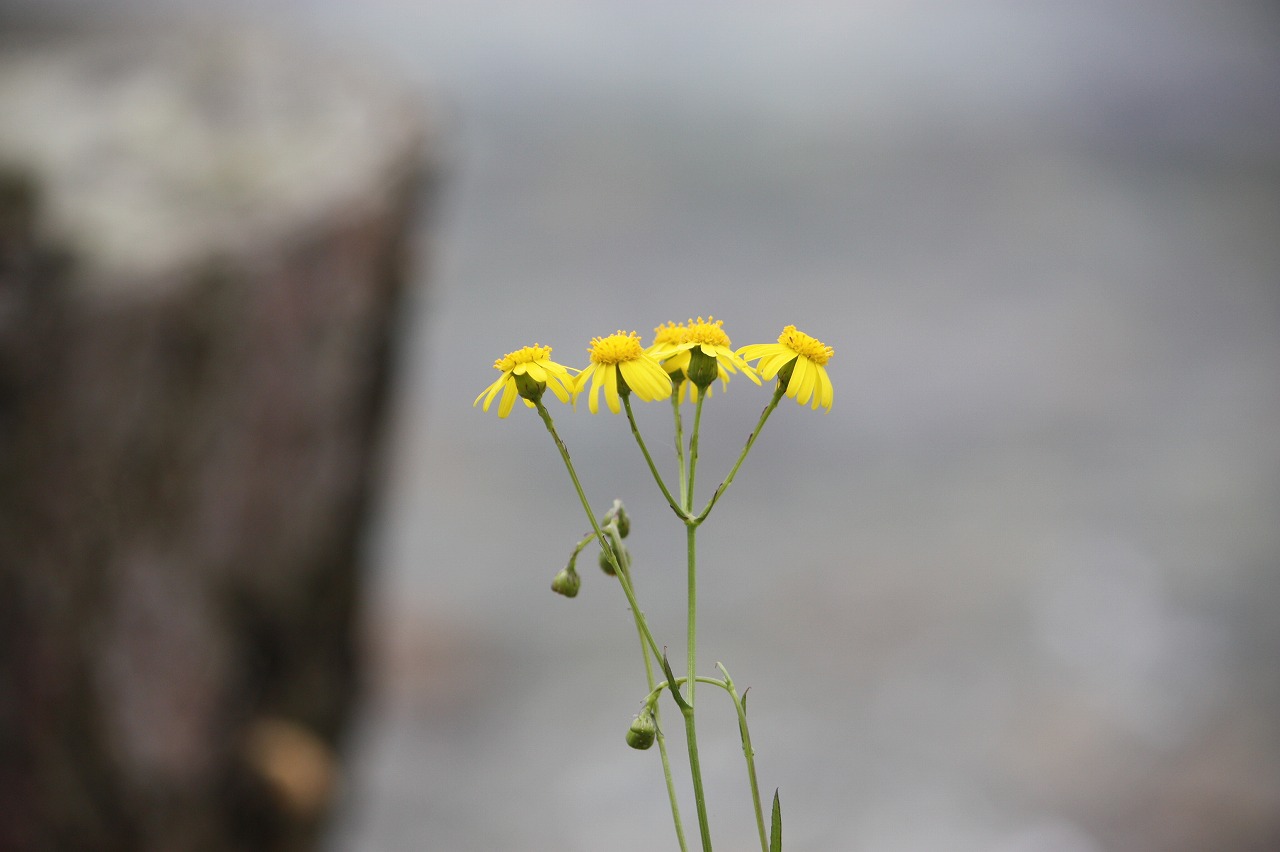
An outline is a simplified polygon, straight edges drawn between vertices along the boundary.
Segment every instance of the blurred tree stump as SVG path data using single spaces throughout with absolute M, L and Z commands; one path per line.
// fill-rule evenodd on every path
M 39 34 L 22 40 L 7 32 L 0 53 L 0 848 L 7 850 L 133 850 L 306 849 L 315 838 L 335 788 L 337 747 L 358 685 L 359 549 L 387 380 L 389 342 L 415 213 L 430 174 L 419 101 L 356 66 L 295 50 L 251 33 Z

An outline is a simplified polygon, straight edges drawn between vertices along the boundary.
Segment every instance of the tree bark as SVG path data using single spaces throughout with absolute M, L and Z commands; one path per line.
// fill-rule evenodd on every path
M 49 34 L 0 58 L 0 338 L 0 848 L 7 850 L 124 850 L 306 849 L 315 840 L 339 777 L 337 751 L 359 684 L 360 549 L 385 402 L 396 304 L 405 279 L 412 226 L 430 174 L 419 101 L 356 67 L 248 33 Z

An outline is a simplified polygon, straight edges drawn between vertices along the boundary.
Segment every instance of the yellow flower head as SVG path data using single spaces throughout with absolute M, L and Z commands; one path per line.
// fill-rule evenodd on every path
M 775 344 L 751 344 L 736 351 L 738 355 L 749 361 L 758 361 L 756 367 L 763 378 L 768 380 L 778 375 L 785 384 L 787 396 L 795 399 L 801 405 L 807 404 L 811 397 L 813 410 L 821 406 L 829 411 L 833 403 L 833 389 L 825 366 L 834 353 L 833 348 L 800 331 L 793 325 L 787 325 Z
M 568 368 L 549 360 L 552 347 L 535 344 L 509 353 L 496 360 L 492 366 L 503 374 L 478 395 L 472 407 L 484 399 L 483 410 L 487 412 L 498 391 L 502 391 L 498 412 L 500 418 L 506 418 L 510 412 L 518 395 L 524 397 L 526 406 L 535 407 L 529 397 L 538 398 L 548 386 L 561 402 L 569 403 L 574 380 Z
M 696 386 L 708 388 L 713 377 L 709 370 L 710 364 L 714 364 L 714 377 L 718 377 L 726 389 L 730 374 L 740 370 L 754 382 L 760 384 L 754 370 L 732 350 L 730 338 L 723 330 L 723 321 L 699 317 L 678 325 L 668 322 L 666 326 L 655 329 L 655 343 L 646 351 L 662 362 L 664 368 L 678 383 L 688 381 L 690 399 L 696 399 Z M 694 362 L 694 350 L 700 353 L 698 369 L 706 370 L 706 375 L 689 376 L 689 371 Z M 683 392 L 683 383 L 676 393 Z
M 589 347 L 590 363 L 576 378 L 573 390 L 575 397 L 581 393 L 590 379 L 589 409 L 593 414 L 598 412 L 599 389 L 604 386 L 606 402 L 613 413 L 620 413 L 620 392 L 633 392 L 645 402 L 668 398 L 672 390 L 672 383 L 660 364 L 642 348 L 639 336 L 634 332 L 618 331 L 610 336 L 593 338 Z
M 654 342 L 644 351 L 660 360 L 664 356 L 656 353 L 666 352 L 672 347 L 683 342 L 684 336 L 687 330 L 683 322 L 677 323 L 669 321 L 664 325 L 660 325 L 654 329 Z M 679 369 L 664 362 L 663 367 L 669 372 L 674 372 Z

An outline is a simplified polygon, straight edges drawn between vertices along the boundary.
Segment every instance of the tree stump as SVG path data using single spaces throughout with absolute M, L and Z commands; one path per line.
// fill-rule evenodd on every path
M 419 100 L 358 67 L 244 32 L 38 34 L 22 40 L 9 31 L 0 54 L 0 848 L 7 850 L 138 850 L 304 849 L 313 844 L 335 787 L 339 743 L 359 682 L 360 545 L 386 392 L 393 314 L 404 279 L 411 226 L 431 172 Z

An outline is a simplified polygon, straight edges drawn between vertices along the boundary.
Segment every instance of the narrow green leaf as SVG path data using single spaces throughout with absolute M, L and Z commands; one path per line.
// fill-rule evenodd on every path
M 662 667 L 668 681 L 669 686 L 668 690 L 683 713 L 688 710 L 689 705 L 682 696 L 676 684 L 676 679 L 668 659 L 664 651 L 661 661 Z
M 770 852 L 781 852 L 782 848 L 782 828 L 780 802 L 778 791 L 779 790 L 775 789 L 775 795 L 773 800 L 771 822 L 771 827 Z

